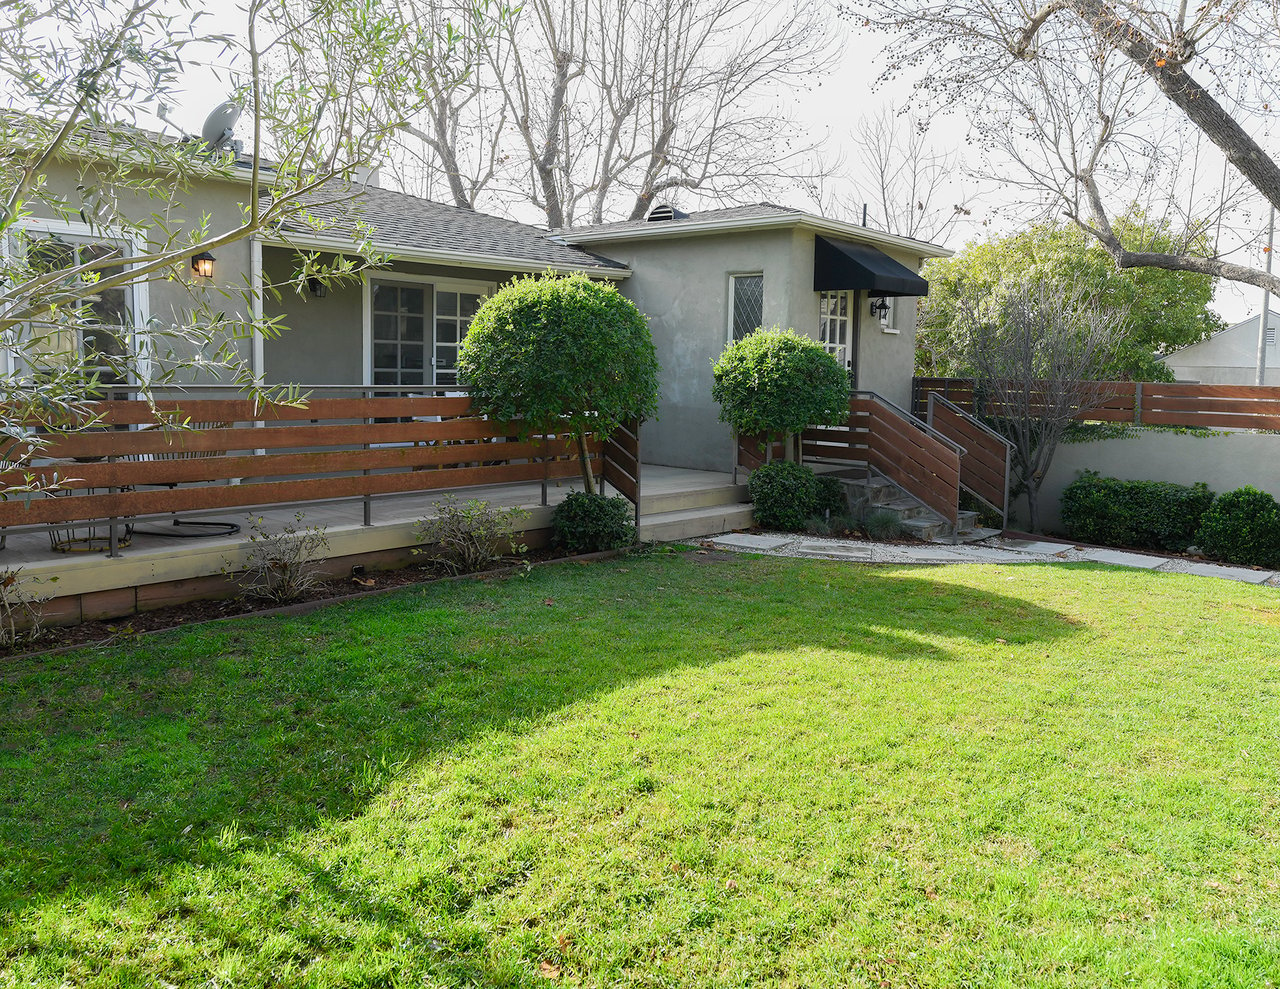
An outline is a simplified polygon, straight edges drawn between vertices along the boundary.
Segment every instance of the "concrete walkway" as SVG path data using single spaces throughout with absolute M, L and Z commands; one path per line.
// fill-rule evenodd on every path
M 1097 548 L 1077 548 L 1071 544 L 997 537 L 978 543 L 955 546 L 931 543 L 893 544 L 824 538 L 788 533 L 728 533 L 707 538 L 716 548 L 731 551 L 869 563 L 929 564 L 980 563 L 985 564 L 1091 562 L 1163 572 L 1182 573 L 1280 587 L 1280 575 L 1272 571 L 1193 561 L 1181 558 Z

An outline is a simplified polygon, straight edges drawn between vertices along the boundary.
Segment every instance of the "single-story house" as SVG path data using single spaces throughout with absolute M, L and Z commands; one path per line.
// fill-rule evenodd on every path
M 555 232 L 378 187 L 376 177 L 351 190 L 370 243 L 388 262 L 351 282 L 291 284 L 297 251 L 350 255 L 359 239 L 334 206 L 316 205 L 314 225 L 295 222 L 219 248 L 207 274 L 184 271 L 185 285 L 161 279 L 119 290 L 96 302 L 105 323 L 124 325 L 121 345 L 128 346 L 129 329 L 155 320 L 181 322 L 201 292 L 219 309 L 249 317 L 278 318 L 286 333 L 242 342 L 243 352 L 257 379 L 268 384 L 434 387 L 454 386 L 459 345 L 482 298 L 517 275 L 542 271 L 579 272 L 613 282 L 648 315 L 662 370 L 660 415 L 643 428 L 642 447 L 645 462 L 696 469 L 729 470 L 733 459 L 729 432 L 711 399 L 711 364 L 727 343 L 760 326 L 791 327 L 822 342 L 848 369 L 855 386 L 907 406 L 915 356 L 916 299 L 929 289 L 918 273 L 924 259 L 948 255 L 944 248 L 767 203 L 687 214 L 657 205 L 645 219 Z M 186 211 L 208 214 L 213 234 L 239 221 L 249 185 L 249 159 L 238 159 L 232 169 L 201 179 L 184 194 Z M 77 220 L 35 214 L 19 222 L 28 233 L 48 233 L 83 255 L 112 242 L 112 232 Z M 84 181 L 77 163 L 58 164 L 48 178 L 49 187 L 73 190 Z M 155 203 L 115 204 L 126 215 L 148 216 Z
M 1256 385 L 1259 315 L 1234 324 L 1197 343 L 1188 345 L 1158 359 L 1174 373 L 1178 381 L 1207 384 Z M 1280 314 L 1273 311 L 1268 316 L 1265 341 L 1265 385 L 1280 384 Z

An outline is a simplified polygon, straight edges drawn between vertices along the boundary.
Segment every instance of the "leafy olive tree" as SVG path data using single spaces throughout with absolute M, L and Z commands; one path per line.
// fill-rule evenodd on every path
M 250 339 L 280 333 L 279 321 L 260 317 L 255 286 L 193 275 L 192 258 L 207 252 L 241 249 L 253 236 L 285 229 L 321 230 L 337 224 L 353 231 L 351 257 L 330 261 L 299 249 L 293 283 L 347 278 L 378 260 L 358 223 L 359 169 L 383 158 L 389 137 L 419 102 L 403 23 L 371 0 L 249 0 L 227 15 L 225 34 L 210 30 L 204 4 L 194 0 L 0 0 L 0 228 L 0 458 L 13 467 L 61 432 L 98 425 L 95 399 L 107 385 L 127 387 L 146 400 L 163 386 L 218 379 L 236 383 L 259 400 L 300 401 L 295 390 L 264 387 L 251 363 Z M 209 101 L 228 95 L 243 112 L 233 136 L 207 143 L 168 126 L 152 128 L 180 98 L 192 65 L 214 68 L 228 87 Z M 136 302 L 148 284 L 169 302 L 148 316 Z
M 847 374 L 821 344 L 790 329 L 759 330 L 729 345 L 713 365 L 712 398 L 721 405 L 720 418 L 740 433 L 761 433 L 770 439 L 781 438 L 788 442 L 810 425 L 836 425 L 848 420 L 850 393 Z
M 1172 380 L 1172 373 L 1154 357 L 1202 340 L 1224 325 L 1210 307 L 1216 280 L 1212 275 L 1149 268 L 1117 269 L 1105 249 L 1071 222 L 1044 222 L 998 238 L 972 242 L 952 257 L 928 261 L 925 270 L 931 293 L 922 301 L 917 346 L 918 374 L 972 376 L 962 311 L 967 298 L 993 295 L 1000 285 L 1028 280 L 1082 288 L 1103 308 L 1126 312 L 1127 319 L 1101 376 L 1115 379 Z M 1165 224 L 1153 223 L 1132 211 L 1115 223 L 1126 242 L 1153 243 L 1180 240 Z
M 594 282 L 580 274 L 564 277 L 549 275 L 517 279 L 484 301 L 473 320 L 458 357 L 459 380 L 471 388 L 476 409 L 499 420 L 520 421 L 527 432 L 569 432 L 576 438 L 585 491 L 595 494 L 596 489 L 585 444 L 588 433 L 605 439 L 628 419 L 653 417 L 657 407 L 659 366 L 645 317 L 611 285 Z

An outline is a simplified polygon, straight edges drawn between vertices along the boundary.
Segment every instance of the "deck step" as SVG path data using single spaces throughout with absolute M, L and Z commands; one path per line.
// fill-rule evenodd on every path
M 750 498 L 746 484 L 726 484 L 722 485 L 658 494 L 642 494 L 640 507 L 642 518 L 649 516 L 700 508 L 727 505 L 737 505 L 749 502 Z
M 900 519 L 900 525 L 905 535 L 925 541 L 938 541 L 943 537 L 950 538 L 951 526 L 945 520 L 933 513 Z
M 716 534 L 750 527 L 754 522 L 752 505 L 739 503 L 696 507 L 641 516 L 637 537 L 643 542 L 666 542 Z

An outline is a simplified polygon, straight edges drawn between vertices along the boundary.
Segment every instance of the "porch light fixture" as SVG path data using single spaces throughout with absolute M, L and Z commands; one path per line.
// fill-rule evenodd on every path
M 882 325 L 887 325 L 887 320 L 889 312 L 889 304 L 884 296 L 873 298 L 870 308 L 871 314 L 878 319 Z
M 215 256 L 207 250 L 191 257 L 192 273 L 198 277 L 205 278 L 212 278 L 214 274 L 214 268 Z
M 322 299 L 326 297 L 328 293 L 328 286 L 320 279 L 314 276 L 307 279 L 307 285 L 310 295 L 318 299 Z

